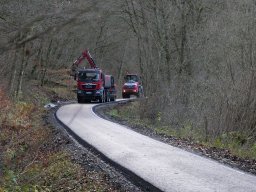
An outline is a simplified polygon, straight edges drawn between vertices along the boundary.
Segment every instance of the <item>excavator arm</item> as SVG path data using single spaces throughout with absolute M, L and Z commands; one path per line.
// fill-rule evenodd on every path
M 72 64 L 71 71 L 71 76 L 75 76 L 77 71 L 78 67 L 84 59 L 87 59 L 88 63 L 89 63 L 91 68 L 93 69 L 97 68 L 96 64 L 93 59 L 88 50 L 87 48 L 86 50 L 82 52 L 82 55 L 78 57 L 78 59 Z
M 83 57 L 85 57 L 89 63 L 92 69 L 93 67 L 94 69 L 97 68 L 96 64 L 93 59 L 88 50 L 86 50 L 86 51 L 82 53 Z

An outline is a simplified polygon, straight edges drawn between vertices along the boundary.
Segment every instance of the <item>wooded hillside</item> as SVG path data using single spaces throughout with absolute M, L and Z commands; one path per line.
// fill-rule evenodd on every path
M 215 0 L 122 0 L 118 1 L 110 0 L 59 0 L 55 1 L 47 0 L 0 0 L 0 72 L 1 86 L 14 101 L 25 99 L 27 95 L 34 95 L 29 90 L 30 83 L 42 86 L 49 84 L 57 84 L 68 88 L 72 83 L 68 84 L 72 79 L 68 74 L 72 63 L 81 53 L 84 49 L 88 48 L 99 66 L 107 72 L 115 76 L 120 93 L 124 75 L 127 71 L 139 73 L 142 78 L 146 99 L 142 100 L 137 108 L 140 119 L 146 119 L 153 123 L 171 127 L 176 130 L 186 128 L 191 133 L 200 135 L 200 140 L 224 143 L 227 141 L 243 147 L 256 155 L 256 33 L 256 2 L 252 0 L 243 1 Z
M 187 127 L 204 135 L 206 140 L 220 137 L 223 141 L 230 137 L 240 144 L 253 145 L 256 139 L 255 96 L 256 91 L 255 66 L 255 24 L 255 1 L 235 1 L 201 0 L 197 1 L 191 0 L 169 1 L 165 0 L 155 1 L 131 1 L 127 0 L 125 8 L 126 18 L 137 39 L 138 59 L 141 73 L 143 77 L 146 94 L 150 98 L 141 105 L 141 116 L 156 121 L 160 118 L 162 122 L 176 128 Z

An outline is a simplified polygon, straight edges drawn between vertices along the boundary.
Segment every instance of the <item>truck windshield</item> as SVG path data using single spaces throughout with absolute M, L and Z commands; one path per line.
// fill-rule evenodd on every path
M 95 82 L 99 80 L 99 73 L 91 71 L 82 71 L 84 72 L 79 72 L 78 77 L 81 82 Z
M 138 82 L 138 76 L 136 75 L 126 75 L 125 79 L 127 81 L 125 82 L 131 81 Z

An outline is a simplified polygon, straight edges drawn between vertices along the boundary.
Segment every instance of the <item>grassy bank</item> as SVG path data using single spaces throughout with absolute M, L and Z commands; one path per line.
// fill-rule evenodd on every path
M 37 86 L 36 82 L 32 82 L 27 90 L 22 95 L 19 99 L 15 101 L 7 96 L 4 89 L 0 89 L 0 168 L 0 192 L 23 191 L 116 191 L 106 181 L 104 174 L 100 172 L 91 171 L 87 171 L 77 163 L 72 160 L 68 150 L 65 149 L 65 140 L 56 136 L 56 130 L 44 120 L 48 112 L 43 106 L 48 102 L 53 101 L 74 99 L 75 95 L 66 87 L 53 85 Z

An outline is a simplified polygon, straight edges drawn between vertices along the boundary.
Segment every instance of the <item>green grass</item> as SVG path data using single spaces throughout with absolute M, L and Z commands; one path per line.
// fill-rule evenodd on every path
M 112 117 L 117 118 L 121 117 L 119 114 L 117 109 L 113 109 L 109 111 L 106 113 Z

